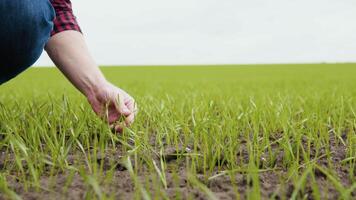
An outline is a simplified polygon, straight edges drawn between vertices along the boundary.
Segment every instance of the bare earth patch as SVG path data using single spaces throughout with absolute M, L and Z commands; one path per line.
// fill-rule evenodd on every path
M 15 174 L 7 177 L 11 189 L 24 199 L 71 199 L 75 200 L 85 198 L 88 188 L 93 187 L 86 184 L 81 175 L 77 172 L 70 173 L 65 172 L 50 176 L 46 174 L 41 176 L 40 181 L 41 188 L 37 190 L 31 187 L 26 189 L 16 178 Z M 163 189 L 164 195 L 170 199 L 208 199 L 208 196 L 200 189 L 190 183 L 187 171 L 187 159 L 178 155 L 188 153 L 192 149 L 182 147 L 176 148 L 167 146 L 163 156 L 167 166 L 166 173 L 167 189 Z M 127 167 L 119 161 L 125 153 L 118 151 L 116 152 L 108 152 L 98 156 L 97 161 L 105 173 L 109 171 L 113 172 L 111 180 L 99 183 L 103 194 L 116 199 L 134 199 L 136 191 L 134 182 Z M 214 194 L 219 199 L 247 199 L 251 192 L 251 187 L 253 183 L 247 173 L 237 172 L 230 174 L 224 173 L 216 167 L 212 177 L 204 177 L 203 172 L 196 174 L 196 178 Z M 276 152 L 277 157 L 274 169 L 259 172 L 258 175 L 260 187 L 260 193 L 263 199 L 282 199 L 285 197 L 290 198 L 296 187 L 292 180 L 288 179 L 288 169 L 283 167 L 281 163 L 283 159 L 283 152 Z M 346 158 L 346 146 L 344 149 L 341 144 L 336 147 L 335 138 L 330 138 L 332 157 L 332 166 L 336 176 L 343 186 L 349 188 L 353 184 L 349 166 L 340 162 Z M 321 199 L 339 199 L 340 195 L 325 173 L 317 169 L 313 171 Z M 161 182 L 149 173 L 146 167 L 142 166 L 138 171 L 138 179 L 141 184 L 154 191 L 155 185 Z M 297 193 L 298 198 L 314 199 L 313 192 L 313 186 L 308 176 L 306 186 Z M 0 159 L 0 169 L 4 170 L 5 166 L 12 162 L 13 156 L 2 152 Z M 236 153 L 241 162 L 247 162 L 248 158 L 246 146 L 241 145 L 241 149 Z M 75 162 L 83 162 L 78 154 L 70 154 L 67 159 L 70 164 L 79 164 Z M 329 161 L 324 156 L 316 161 L 321 167 L 330 168 Z M 353 191 L 351 196 L 356 198 L 356 191 Z M 262 164 L 265 159 L 263 154 L 261 160 Z M 0 194 L 0 200 L 6 198 Z M 157 194 L 158 197 L 163 194 Z M 159 162 L 159 158 L 155 159 Z

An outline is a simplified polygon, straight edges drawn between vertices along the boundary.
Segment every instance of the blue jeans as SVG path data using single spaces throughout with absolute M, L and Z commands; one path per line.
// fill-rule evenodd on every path
M 53 21 L 55 16 L 55 12 L 49 0 L 0 0 L 0 85 L 5 82 L 16 76 L 36 62 L 43 50 L 50 37 L 50 33 L 53 28 Z

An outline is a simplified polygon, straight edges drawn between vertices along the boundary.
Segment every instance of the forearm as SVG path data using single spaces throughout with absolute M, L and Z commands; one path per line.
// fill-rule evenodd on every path
M 85 42 L 82 34 L 76 31 L 65 31 L 55 35 L 50 39 L 45 48 L 48 54 L 53 61 L 66 77 L 71 81 L 73 85 L 85 95 L 87 96 L 103 84 L 107 83 L 106 82 L 105 78 L 99 69 L 97 65 L 91 56 Z

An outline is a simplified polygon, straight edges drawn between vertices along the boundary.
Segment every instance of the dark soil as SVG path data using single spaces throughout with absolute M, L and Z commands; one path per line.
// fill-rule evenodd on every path
M 30 188 L 26 190 L 21 183 L 12 176 L 7 178 L 11 189 L 12 189 L 24 199 L 74 199 L 84 199 L 87 194 L 88 188 L 80 174 L 76 172 L 72 174 L 62 172 L 58 174 L 52 179 L 45 175 L 41 176 L 40 182 L 42 188 L 38 191 Z M 189 147 L 179 147 L 177 151 L 175 147 L 167 147 L 164 153 L 163 157 L 167 163 L 168 167 L 166 175 L 167 179 L 167 189 L 164 191 L 169 199 L 208 199 L 205 193 L 193 186 L 189 181 L 186 168 L 186 160 L 179 155 L 192 151 Z M 98 156 L 97 162 L 103 166 L 103 170 L 107 171 L 114 168 L 113 179 L 107 184 L 104 180 L 100 186 L 104 189 L 103 193 L 116 199 L 131 199 L 135 198 L 135 185 L 128 170 L 124 164 L 115 161 L 122 159 L 123 152 L 108 152 Z M 260 193 L 263 199 L 281 199 L 290 198 L 295 188 L 295 180 L 288 179 L 288 169 L 282 165 L 284 152 L 276 150 L 275 169 L 259 173 Z M 218 199 L 247 199 L 249 195 L 253 194 L 249 186 L 254 185 L 246 173 L 241 172 L 230 175 L 225 174 L 212 179 L 207 179 L 202 172 L 197 174 L 197 179 L 212 191 Z M 348 188 L 354 183 L 355 177 L 350 177 L 350 169 L 349 165 L 340 163 L 346 156 L 346 148 L 341 145 L 336 145 L 336 139 L 332 137 L 330 139 L 333 170 L 334 174 L 343 185 Z M 321 171 L 316 169 L 313 172 L 322 199 L 328 199 L 333 200 L 341 197 L 328 177 Z M 308 177 L 306 185 L 297 195 L 297 199 L 314 199 L 311 177 Z M 155 185 L 158 181 L 143 168 L 140 172 L 139 181 L 143 184 L 149 183 L 148 187 L 154 191 Z M 241 164 L 249 162 L 246 147 L 243 143 L 237 155 Z M 330 169 L 330 161 L 326 157 L 322 157 L 316 161 L 319 165 Z M 4 164 L 5 156 L 8 156 L 7 161 L 11 155 L 4 155 L 4 153 L 0 153 L 0 172 L 4 169 L 5 163 Z M 73 164 L 81 159 L 74 154 L 68 157 L 69 163 Z M 261 168 L 264 164 L 266 155 L 261 155 Z M 353 191 L 352 198 L 356 198 L 356 191 Z M 219 174 L 217 166 L 214 174 Z M 5 199 L 4 195 L 0 194 L 0 199 Z M 326 152 L 319 152 L 318 155 L 322 155 Z M 178 173 L 173 173 L 173 168 Z M 237 198 L 236 194 L 242 195 Z M 312 159 L 316 155 L 311 155 Z M 69 179 L 73 180 L 68 182 Z

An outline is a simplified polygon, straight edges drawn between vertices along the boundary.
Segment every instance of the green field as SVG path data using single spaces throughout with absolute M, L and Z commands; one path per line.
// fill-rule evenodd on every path
M 356 64 L 321 64 L 315 65 L 210 66 L 154 67 L 110 67 L 102 68 L 108 79 L 131 94 L 138 101 L 139 111 L 135 124 L 120 134 L 113 134 L 107 124 L 96 117 L 84 97 L 75 90 L 55 68 L 33 68 L 10 82 L 0 86 L 0 199 L 198 199 L 356 199 Z

